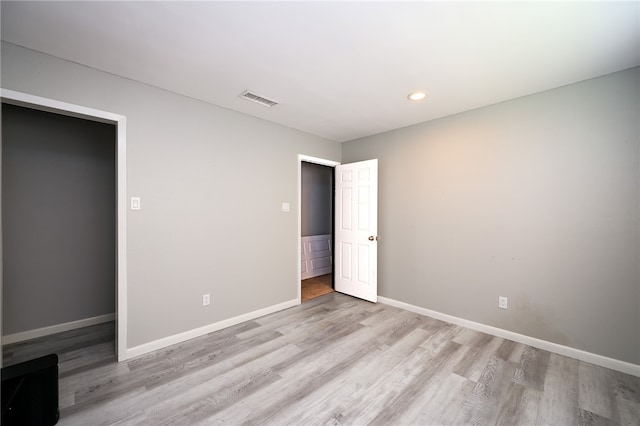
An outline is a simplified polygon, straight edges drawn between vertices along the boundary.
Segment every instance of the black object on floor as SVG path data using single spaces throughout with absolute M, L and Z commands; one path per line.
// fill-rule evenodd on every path
M 59 419 L 58 392 L 58 357 L 55 353 L 38 358 L 2 368 L 1 374 L 2 388 L 2 407 L 1 422 L 3 426 L 19 425 L 24 426 L 42 426 L 55 425 Z

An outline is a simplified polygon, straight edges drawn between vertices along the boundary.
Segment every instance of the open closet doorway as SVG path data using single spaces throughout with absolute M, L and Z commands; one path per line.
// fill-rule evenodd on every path
M 106 351 L 119 360 L 126 359 L 126 167 L 126 117 L 119 115 L 2 89 L 3 125 L 3 141 L 2 182 L 3 208 L 2 235 L 3 241 L 2 322 L 3 334 L 0 344 L 12 346 L 8 363 L 18 362 L 16 349 L 28 346 L 28 342 L 51 341 L 55 347 L 61 339 L 49 338 L 62 333 L 79 335 L 78 331 L 98 326 L 99 330 L 85 333 L 91 339 L 111 340 Z M 55 353 L 57 348 L 50 348 L 50 353 Z
M 334 228 L 333 224 L 334 216 L 334 167 L 339 163 L 301 156 L 300 169 L 300 298 L 302 302 L 333 292 L 333 236 Z
M 115 158 L 116 154 L 116 130 L 114 125 L 81 119 L 9 104 L 2 104 L 2 194 L 3 250 L 3 365 L 11 365 L 54 353 L 65 353 L 67 341 L 74 351 L 97 344 L 113 357 L 115 353 L 116 236 Z

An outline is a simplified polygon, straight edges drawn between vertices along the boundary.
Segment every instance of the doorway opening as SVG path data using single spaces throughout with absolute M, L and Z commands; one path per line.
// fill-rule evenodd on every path
M 330 245 L 332 262 L 331 266 L 333 289 L 338 292 L 376 303 L 378 296 L 377 286 L 378 204 L 378 159 L 372 159 L 345 164 L 299 155 L 299 194 L 302 190 L 302 163 L 306 161 L 327 166 L 333 167 L 335 194 L 332 207 L 334 220 Z M 300 271 L 306 270 L 302 262 L 303 248 L 301 233 L 302 201 L 301 195 L 298 212 L 299 237 L 298 264 L 298 279 L 304 278 Z M 301 302 L 301 291 L 298 291 L 298 301 Z
M 114 125 L 96 122 L 15 105 L 2 104 L 2 194 L 3 298 L 2 303 L 3 365 L 10 365 L 54 353 L 47 341 L 52 339 L 59 341 L 55 352 L 65 352 L 60 342 L 71 340 L 58 334 L 104 323 L 109 331 L 99 341 L 110 348 L 111 356 L 115 355 L 115 258 L 116 254 L 115 161 L 116 130 Z M 83 343 L 75 340 L 70 345 L 75 351 L 84 347 Z
M 46 336 L 87 326 L 105 324 L 102 328 L 111 328 L 106 334 L 115 338 L 115 354 L 119 361 L 127 358 L 126 337 L 126 117 L 119 115 L 2 89 L 1 104 L 8 109 L 21 108 L 33 114 L 61 118 L 65 127 L 71 119 L 84 128 L 102 128 L 103 142 L 102 154 L 87 151 L 83 154 L 56 151 L 47 146 L 49 138 L 44 134 L 34 159 L 28 152 L 31 170 L 38 175 L 42 170 L 35 163 L 43 159 L 54 159 L 48 166 L 57 180 L 61 174 L 66 181 L 57 183 L 58 187 L 68 186 L 64 195 L 61 187 L 57 195 L 47 192 L 48 188 L 41 188 L 34 202 L 40 206 L 25 205 L 27 216 L 40 217 L 29 225 L 52 234 L 33 235 L 32 241 L 50 239 L 52 243 L 37 260 L 29 259 L 28 253 L 21 262 L 32 262 L 21 270 L 31 274 L 35 268 L 42 279 L 53 284 L 59 274 L 62 280 L 77 279 L 78 288 L 70 290 L 72 302 L 82 306 L 82 290 L 92 292 L 80 284 L 87 281 L 92 269 L 100 271 L 96 276 L 107 274 L 108 288 L 103 283 L 100 298 L 109 299 L 94 311 L 83 311 L 86 307 L 74 306 L 73 318 L 66 312 L 54 312 L 51 318 L 39 318 L 37 325 L 30 316 L 27 323 L 21 324 L 12 319 L 13 323 L 1 324 L 14 328 L 0 341 L 0 345 L 37 339 L 46 340 Z M 65 262 L 72 263 L 75 252 L 93 252 L 85 265 L 81 258 L 76 262 L 79 267 L 68 277 L 62 277 L 67 270 L 55 260 L 64 254 L 55 250 L 70 252 Z M 94 190 L 104 195 L 102 208 L 111 212 L 101 212 L 96 207 L 83 209 L 85 203 L 95 203 L 97 199 L 84 198 L 73 201 L 75 196 L 91 194 Z M 3 187 L 24 193 L 24 188 L 14 188 L 16 176 L 10 176 L 3 170 Z M 92 247 L 83 233 L 102 234 L 101 247 Z M 3 302 L 6 306 L 8 269 L 4 263 Z M 49 183 L 43 176 L 26 177 L 36 184 Z M 102 169 L 100 178 L 87 177 L 87 182 L 81 182 L 84 176 L 90 176 L 96 169 Z M 5 246 L 3 257 L 17 255 L 18 249 L 9 254 L 9 246 Z M 52 229 L 56 223 L 68 223 L 68 226 Z M 8 225 L 4 224 L 3 239 L 8 236 Z M 90 272 L 86 277 L 76 272 L 83 269 Z M 19 234 L 14 239 L 19 245 L 24 243 Z M 68 233 L 76 233 L 77 241 L 68 238 Z M 86 157 L 81 163 L 75 162 L 78 155 Z M 111 313 L 100 313 L 109 304 Z M 74 171 L 69 174 L 68 164 L 73 164 Z M 64 132 L 58 140 L 66 140 Z M 102 222 L 106 224 L 105 228 L 99 229 Z M 94 300 L 98 305 L 106 301 Z M 37 281 L 32 275 L 28 280 Z M 11 297 L 18 297 L 14 291 Z
M 333 277 L 334 225 L 334 182 L 335 166 L 340 163 L 311 157 L 299 156 L 299 192 L 300 196 L 299 215 L 299 242 L 300 246 L 299 255 L 299 301 L 303 302 L 333 292 Z

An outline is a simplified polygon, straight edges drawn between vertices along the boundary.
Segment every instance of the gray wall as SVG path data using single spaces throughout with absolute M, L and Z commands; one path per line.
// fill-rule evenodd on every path
M 378 157 L 380 170 L 379 293 L 383 296 L 433 310 L 629 362 L 640 364 L 639 188 L 639 72 L 637 68 L 434 121 L 346 143 L 343 150 L 343 163 Z M 497 306 L 498 296 L 509 297 L 509 310 L 500 310 Z
M 3 276 L 3 331 L 5 335 L 112 313 L 115 309 L 115 126 L 82 120 L 9 105 L 2 105 L 2 185 L 4 265 Z
M 332 233 L 333 213 L 333 178 L 334 168 L 307 162 L 302 162 L 301 173 L 301 236 L 323 235 Z
M 298 154 L 340 161 L 341 147 L 338 143 L 218 107 L 10 44 L 2 43 L 2 87 L 111 112 L 127 116 L 127 196 L 141 196 L 142 211 L 128 211 L 128 348 L 295 299 L 298 293 L 298 217 L 295 212 L 281 213 L 281 202 L 298 205 Z M 203 293 L 211 293 L 212 303 L 208 308 L 200 306 Z
M 380 204 L 379 287 L 381 295 L 431 309 L 630 362 L 640 363 L 639 217 L 638 70 L 628 71 L 345 144 L 337 143 L 8 44 L 2 44 L 2 87 L 122 114 L 128 116 L 127 181 L 129 195 L 142 196 L 143 210 L 128 213 L 129 348 L 297 297 L 297 215 L 280 212 L 281 201 L 297 205 L 297 153 L 344 162 L 380 158 Z M 510 310 L 497 309 L 497 295 L 509 296 Z M 201 294 L 211 292 L 212 306 L 201 308 Z

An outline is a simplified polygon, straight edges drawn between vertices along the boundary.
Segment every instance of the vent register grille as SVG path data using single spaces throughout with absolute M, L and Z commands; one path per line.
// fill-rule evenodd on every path
M 266 107 L 272 107 L 279 104 L 279 102 L 269 99 L 249 91 L 244 91 L 240 96 L 241 98 L 257 103 Z

